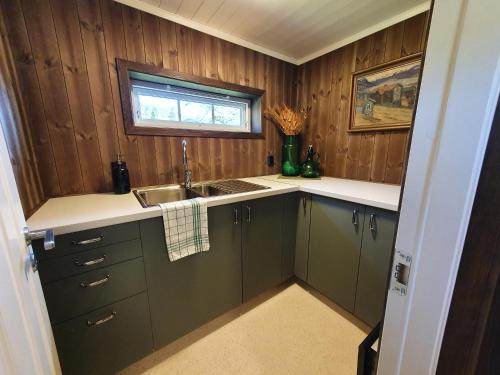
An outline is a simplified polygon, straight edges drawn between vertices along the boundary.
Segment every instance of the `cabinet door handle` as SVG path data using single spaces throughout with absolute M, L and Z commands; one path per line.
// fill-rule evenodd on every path
M 75 266 L 79 267 L 83 267 L 90 266 L 101 263 L 102 262 L 106 259 L 106 253 L 99 258 L 83 262 L 81 262 L 75 259 L 73 262 Z
M 303 211 L 304 216 L 306 215 L 307 201 L 307 197 L 305 195 L 302 197 L 302 201 Z
M 352 213 L 352 223 L 354 226 L 358 226 L 359 222 L 358 224 L 358 210 L 356 209 L 354 209 Z
M 233 224 L 236 225 L 239 223 L 239 213 L 237 208 L 235 208 L 233 212 L 234 212 L 233 220 Z
M 78 246 L 83 246 L 99 242 L 103 240 L 104 236 L 102 235 L 99 236 L 94 238 L 78 241 L 72 241 L 72 244 Z
M 247 210 L 247 222 L 249 222 L 250 224 L 251 220 L 251 208 L 250 206 L 246 206 Z
M 79 284 L 81 288 L 83 288 L 94 287 L 105 283 L 109 281 L 110 277 L 109 273 L 108 275 L 107 275 L 103 278 L 102 279 L 87 283 L 84 283 L 82 282 Z
M 95 321 L 87 320 L 87 326 L 90 327 L 97 326 L 107 322 L 115 318 L 116 314 L 116 311 L 111 311 L 113 312 L 109 315 L 101 319 Z
M 369 225 L 370 231 L 373 233 L 371 234 L 376 234 L 377 230 L 376 225 L 376 214 L 370 214 Z

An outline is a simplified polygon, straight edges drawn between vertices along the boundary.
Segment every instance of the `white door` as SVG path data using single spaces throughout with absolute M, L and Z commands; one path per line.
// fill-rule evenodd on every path
M 399 226 L 396 239 L 396 251 L 412 257 L 406 293 L 399 293 L 393 288 L 389 291 L 382 334 L 378 370 L 379 375 L 427 375 L 435 373 L 452 295 L 481 167 L 500 89 L 500 24 L 498 20 L 500 5 L 499 0 L 435 0 L 418 104 L 401 207 Z M 404 264 L 404 258 L 394 259 Z M 391 287 L 397 286 L 393 278 Z
M 26 224 L 17 190 L 4 136 L 0 128 L 0 283 L 0 374 L 24 375 L 41 374 L 57 374 L 61 372 L 51 328 L 38 274 L 32 270 L 28 255 L 29 251 L 24 238 L 23 229 Z

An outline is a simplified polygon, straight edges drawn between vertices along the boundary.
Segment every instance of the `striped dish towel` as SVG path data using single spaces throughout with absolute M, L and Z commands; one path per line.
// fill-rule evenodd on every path
M 201 198 L 186 200 L 176 202 L 160 204 L 163 213 L 163 217 L 167 249 L 168 254 L 171 262 L 193 254 L 209 250 L 210 246 L 208 232 L 208 224 L 207 205 L 205 200 Z

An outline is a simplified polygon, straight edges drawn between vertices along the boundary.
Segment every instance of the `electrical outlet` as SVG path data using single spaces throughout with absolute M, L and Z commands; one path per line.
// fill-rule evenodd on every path
M 272 167 L 275 165 L 274 159 L 274 155 L 270 154 L 269 153 L 266 159 L 267 166 Z

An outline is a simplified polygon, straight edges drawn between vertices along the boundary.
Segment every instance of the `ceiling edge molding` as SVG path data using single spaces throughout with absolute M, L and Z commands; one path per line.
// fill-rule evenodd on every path
M 143 11 L 174 22 L 182 25 L 202 32 L 213 36 L 242 46 L 293 64 L 298 65 L 298 61 L 297 59 L 271 49 L 259 45 L 246 40 L 218 30 L 172 13 L 139 0 L 113 0 L 123 4 Z
M 430 9 L 431 1 L 429 1 L 408 10 L 367 28 L 344 39 L 303 57 L 296 59 L 297 65 L 301 65 L 316 58 L 340 48 L 361 39 L 377 32 L 398 23 L 417 15 L 429 10 Z
M 296 58 L 262 46 L 202 24 L 172 13 L 140 0 L 113 0 L 123 4 L 191 28 L 213 36 L 242 46 L 296 65 L 301 65 L 309 61 L 340 48 L 379 31 L 398 23 L 430 9 L 431 0 L 429 0 L 424 3 L 367 28 L 344 39 L 329 45 L 317 51 L 300 58 Z

